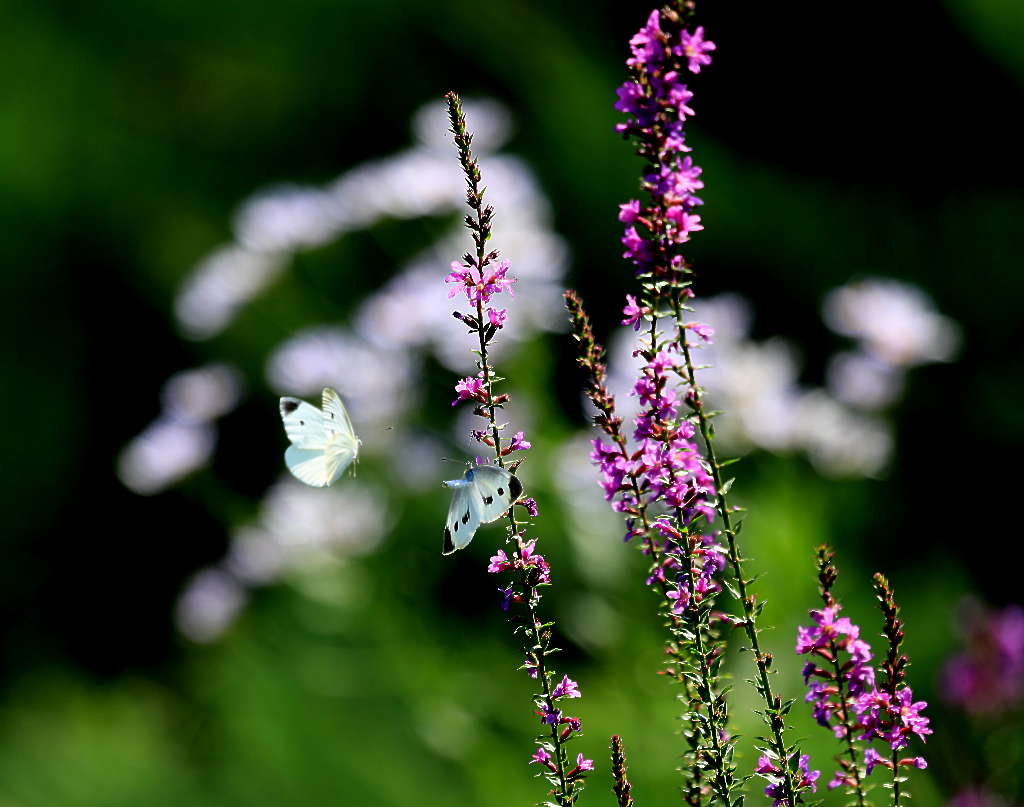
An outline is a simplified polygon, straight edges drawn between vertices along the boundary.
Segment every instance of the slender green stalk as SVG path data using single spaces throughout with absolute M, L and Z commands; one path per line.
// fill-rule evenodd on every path
M 486 243 L 490 236 L 490 222 L 494 212 L 489 206 L 484 206 L 480 172 L 470 149 L 472 137 L 467 130 L 459 96 L 453 92 L 446 94 L 449 107 L 449 115 L 461 163 L 467 179 L 467 202 L 474 215 L 467 217 L 466 224 L 472 232 L 476 249 L 475 264 L 481 284 L 484 278 L 484 267 L 498 257 L 496 252 L 487 252 Z M 520 566 L 518 572 L 523 589 L 528 595 L 523 603 L 529 624 L 527 630 L 533 645 L 527 648 L 536 660 L 538 680 L 542 690 L 542 697 L 550 713 L 555 711 L 555 701 L 545 658 L 549 652 L 549 639 L 542 631 L 542 623 L 537 612 L 536 582 L 531 579 L 531 570 Z M 487 401 L 479 406 L 485 412 L 494 446 L 495 460 L 500 467 L 504 467 L 500 433 L 495 417 L 495 408 L 500 406 L 493 393 L 494 373 L 488 359 L 488 332 L 485 323 L 483 300 L 478 296 L 476 303 L 476 330 L 479 342 L 478 361 Z M 550 739 L 555 750 L 554 761 L 559 784 L 555 797 L 559 805 L 567 807 L 575 801 L 574 787 L 567 774 L 568 759 L 558 728 L 558 724 L 554 723 L 550 725 Z M 512 504 L 507 513 L 510 535 L 515 541 L 520 554 L 525 547 Z
M 755 661 L 758 679 L 756 686 L 766 705 L 764 716 L 771 732 L 771 746 L 779 758 L 784 796 L 791 807 L 795 807 L 795 788 L 791 769 L 788 764 L 788 750 L 783 736 L 784 726 L 782 700 L 772 689 L 769 677 L 771 655 L 761 650 L 756 624 L 757 610 L 755 597 L 747 593 L 747 580 L 744 575 L 742 560 L 736 541 L 736 531 L 733 525 L 720 463 L 715 452 L 710 420 L 704 408 L 703 394 L 696 380 L 695 370 L 683 323 L 681 294 L 677 293 L 672 296 L 679 343 L 684 357 L 690 393 L 690 402 L 697 416 L 700 432 L 705 446 L 706 458 L 715 486 L 717 498 L 716 508 L 722 519 L 722 531 L 728 542 L 727 557 L 732 568 L 744 617 L 743 624 Z

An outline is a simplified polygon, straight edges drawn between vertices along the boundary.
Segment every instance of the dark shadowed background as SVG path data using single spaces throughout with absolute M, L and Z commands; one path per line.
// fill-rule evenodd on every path
M 528 804 L 544 795 L 527 766 L 535 724 L 516 648 L 485 567 L 501 533 L 483 529 L 467 552 L 443 560 L 437 552 L 447 499 L 436 483 L 457 473 L 435 461 L 462 454 L 449 401 L 464 332 L 453 319 L 440 347 L 416 343 L 415 373 L 371 362 L 362 367 L 377 394 L 352 411 L 367 450 L 358 481 L 338 483 L 341 543 L 328 526 L 314 523 L 315 551 L 248 577 L 224 559 L 248 528 L 281 537 L 296 518 L 320 519 L 283 488 L 277 397 L 295 373 L 281 346 L 314 325 L 380 335 L 361 301 L 416 286 L 395 278 L 433 243 L 451 243 L 450 261 L 470 244 L 445 241 L 460 215 L 452 207 L 403 208 L 405 192 L 430 195 L 422 172 L 391 175 L 372 216 L 271 258 L 275 268 L 222 325 L 197 327 L 183 315 L 182 291 L 213 253 L 240 240 L 240 209 L 267 188 L 323 188 L 367 164 L 369 195 L 384 163 L 411 148 L 410 120 L 450 88 L 482 100 L 510 175 L 540 212 L 515 232 L 556 238 L 563 273 L 545 277 L 553 294 L 564 283 L 582 292 L 603 340 L 615 330 L 632 273 L 621 259 L 616 205 L 636 194 L 639 161 L 612 129 L 628 40 L 648 14 L 646 4 L 597 2 L 231 2 L 98 0 L 88 4 L 8 3 L 0 16 L 0 209 L 5 347 L 0 369 L 6 460 L 0 467 L 5 522 L 0 541 L 0 805 Z M 1024 802 L 1024 742 L 1011 714 L 969 716 L 943 698 L 942 663 L 960 647 L 957 609 L 968 600 L 998 607 L 1023 600 L 1014 562 L 1016 454 L 1024 446 L 1022 324 L 1024 10 L 1011 0 L 880 5 L 703 3 L 697 18 L 718 45 L 714 63 L 691 82 L 697 114 L 688 136 L 705 177 L 703 224 L 690 249 L 700 296 L 741 295 L 753 313 L 747 342 L 790 345 L 799 389 L 828 389 L 830 360 L 856 340 L 828 328 L 821 313 L 831 291 L 868 277 L 914 285 L 957 334 L 949 356 L 907 367 L 901 390 L 869 414 L 892 442 L 883 462 L 863 472 L 835 472 L 799 446 L 746 442 L 735 491 L 752 512 L 743 538 L 758 567 L 786 695 L 803 697 L 791 637 L 815 601 L 811 549 L 825 539 L 837 547 L 841 595 L 872 640 L 879 633 L 868 576 L 884 569 L 904 604 L 915 694 L 931 702 L 930 768 L 912 783 L 918 805 L 943 804 L 962 787 L 985 782 L 1012 803 Z M 535 447 L 526 465 L 556 583 L 545 602 L 565 630 L 563 666 L 582 686 L 583 750 L 599 764 L 583 802 L 609 803 L 605 748 L 611 731 L 624 734 L 641 803 L 671 803 L 677 742 L 671 689 L 653 674 L 660 661 L 658 625 L 640 557 L 620 544 L 614 518 L 575 499 L 596 494 L 596 476 L 579 458 L 586 418 L 570 342 L 545 304 L 502 367 Z M 170 407 L 163 385 L 175 372 L 212 367 L 226 401 L 180 434 L 198 454 L 194 470 L 135 485 L 124 451 Z M 795 711 L 817 766 L 831 772 L 832 744 L 800 704 Z M 737 657 L 735 715 L 743 733 L 754 733 L 744 657 Z M 446 306 L 440 273 L 430 299 L 400 298 L 398 311 Z M 171 432 L 152 449 L 157 466 L 177 444 Z

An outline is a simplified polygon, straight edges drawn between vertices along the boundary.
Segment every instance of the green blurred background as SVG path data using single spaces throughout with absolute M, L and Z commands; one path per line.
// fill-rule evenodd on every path
M 411 451 L 461 457 L 449 404 L 454 376 L 437 351 L 422 349 L 401 423 L 357 426 L 367 448 L 359 479 L 345 501 L 357 507 L 361 489 L 378 491 L 363 519 L 377 537 L 350 552 L 337 546 L 259 584 L 227 590 L 237 609 L 221 630 L 182 632 L 182 597 L 204 569 L 219 569 L 237 533 L 260 519 L 262 497 L 279 481 L 284 444 L 267 357 L 303 327 L 352 324 L 361 302 L 458 223 L 453 209 L 384 217 L 287 258 L 285 267 L 226 328 L 199 338 L 176 319 L 175 300 L 202 259 L 233 239 L 233 215 L 253 193 L 284 182 L 322 187 L 346 171 L 410 148 L 410 118 L 449 89 L 500 101 L 514 122 L 503 150 L 531 172 L 552 211 L 539 217 L 568 246 L 566 282 L 584 294 L 603 339 L 615 328 L 632 273 L 619 258 L 617 204 L 635 194 L 639 163 L 612 130 L 627 41 L 647 16 L 645 4 L 590 2 L 228 2 L 96 0 L 90 4 L 5 2 L 0 8 L 0 209 L 6 337 L 2 372 L 6 457 L 0 475 L 6 524 L 0 536 L 0 807 L 68 805 L 495 805 L 539 802 L 544 789 L 526 765 L 536 724 L 516 648 L 485 567 L 500 533 L 483 529 L 467 551 L 446 559 L 437 554 L 446 499 L 435 483 L 453 470 L 426 463 L 425 482 L 402 477 Z M 841 596 L 870 638 L 879 631 L 868 576 L 886 570 L 904 606 L 915 694 L 931 702 L 930 768 L 910 783 L 918 805 L 939 805 L 962 786 L 987 781 L 1011 801 L 1023 801 L 1021 728 L 1008 716 L 970 719 L 940 699 L 940 665 L 958 646 L 956 606 L 968 596 L 997 606 L 1022 599 L 1011 551 L 1016 450 L 1022 448 L 1021 167 L 1024 9 L 1010 0 L 872 7 L 706 3 L 698 17 L 719 46 L 714 65 L 692 83 L 698 115 L 689 135 L 706 182 L 703 231 L 691 245 L 700 294 L 740 293 L 754 310 L 752 340 L 782 337 L 797 348 L 800 385 L 823 387 L 829 358 L 850 344 L 821 323 L 827 293 L 863 275 L 895 278 L 921 287 L 961 332 L 957 359 L 912 369 L 899 399 L 878 415 L 895 438 L 891 458 L 872 475 L 826 475 L 799 450 L 752 451 L 739 468 L 736 496 L 752 513 L 742 538 L 758 572 L 783 693 L 803 696 L 792 636 L 815 602 L 811 548 L 826 539 L 837 547 Z M 604 752 L 611 732 L 625 736 L 638 804 L 672 804 L 679 743 L 672 690 L 654 674 L 662 659 L 655 604 L 643 585 L 644 559 L 621 543 L 614 518 L 576 501 L 596 490 L 596 476 L 565 458 L 587 427 L 569 340 L 544 327 L 531 329 L 502 362 L 535 446 L 524 471 L 556 582 L 545 603 L 560 625 L 563 669 L 582 684 L 583 751 L 599 761 L 584 802 L 611 804 Z M 116 474 L 123 449 L 161 414 L 161 387 L 172 373 L 213 363 L 229 365 L 241 392 L 217 423 L 217 448 L 200 469 L 146 496 L 131 491 Z M 797 731 L 828 778 L 833 741 L 797 706 Z M 755 731 L 744 657 L 735 659 L 734 717 L 742 734 Z M 449 347 L 465 338 L 453 319 Z

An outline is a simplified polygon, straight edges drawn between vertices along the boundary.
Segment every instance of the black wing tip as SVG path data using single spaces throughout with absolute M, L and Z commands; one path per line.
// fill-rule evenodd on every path
M 446 556 L 454 553 L 456 549 L 453 543 L 450 529 L 446 526 L 444 530 L 444 533 L 442 549 L 442 555 Z
M 282 413 L 286 415 L 290 414 L 298 409 L 300 403 L 297 399 L 284 397 L 280 401 L 280 408 Z
M 523 492 L 523 487 L 521 481 L 515 476 L 511 474 L 509 481 L 509 492 L 513 502 L 518 500 L 521 496 Z

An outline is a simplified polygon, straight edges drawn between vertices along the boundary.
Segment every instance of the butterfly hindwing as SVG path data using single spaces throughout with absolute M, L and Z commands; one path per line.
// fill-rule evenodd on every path
M 291 473 L 299 480 L 311 486 L 318 487 L 324 487 L 332 483 L 340 474 L 337 467 L 337 463 L 332 463 L 330 456 L 323 449 L 301 449 L 294 445 L 287 448 L 285 454 L 285 462 Z
M 481 522 L 479 515 L 479 507 L 474 498 L 474 490 L 470 485 L 454 488 L 453 494 L 446 521 L 442 550 L 442 554 L 448 555 L 469 544 Z

